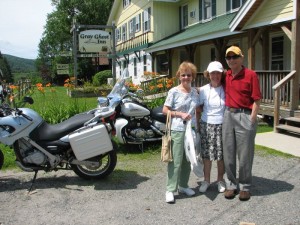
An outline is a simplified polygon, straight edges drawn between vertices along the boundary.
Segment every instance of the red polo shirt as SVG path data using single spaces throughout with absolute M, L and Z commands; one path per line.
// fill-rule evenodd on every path
M 226 74 L 225 87 L 225 105 L 229 107 L 236 108 L 245 108 L 252 109 L 254 101 L 261 99 L 261 95 L 259 82 L 257 74 L 253 71 L 247 68 L 243 67 L 243 69 L 236 75 L 232 77 L 232 71 L 228 70 Z

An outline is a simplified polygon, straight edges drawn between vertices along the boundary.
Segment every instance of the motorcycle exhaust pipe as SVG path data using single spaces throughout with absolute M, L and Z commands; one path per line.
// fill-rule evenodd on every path
M 35 171 L 31 168 L 26 167 L 21 163 L 18 161 L 16 161 L 16 164 L 24 171 L 29 172 L 33 172 Z

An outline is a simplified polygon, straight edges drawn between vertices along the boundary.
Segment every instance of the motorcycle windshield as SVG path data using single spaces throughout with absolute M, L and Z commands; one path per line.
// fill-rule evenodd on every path
M 107 97 L 110 99 L 122 99 L 128 92 L 128 87 L 126 83 L 126 81 L 129 77 L 128 69 L 126 68 L 125 68 L 121 76 L 118 80 L 114 86 L 112 90 L 108 95 Z

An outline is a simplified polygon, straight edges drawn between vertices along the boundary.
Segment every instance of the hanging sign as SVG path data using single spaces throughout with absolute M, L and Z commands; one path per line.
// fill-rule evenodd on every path
M 99 53 L 99 52 L 103 53 L 110 52 L 111 50 L 111 38 L 109 33 L 105 31 L 101 30 L 87 30 L 79 33 L 78 42 L 79 40 L 79 52 L 84 53 Z

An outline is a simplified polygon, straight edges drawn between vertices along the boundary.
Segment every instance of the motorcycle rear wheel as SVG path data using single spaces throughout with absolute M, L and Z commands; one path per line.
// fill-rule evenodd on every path
M 4 163 L 4 155 L 2 151 L 0 149 L 0 171 Z
M 81 165 L 71 165 L 73 171 L 80 177 L 84 179 L 102 179 L 106 177 L 113 172 L 117 162 L 117 155 L 115 150 L 113 148 L 113 150 L 109 152 L 104 155 L 98 156 L 91 159 L 86 160 L 89 161 L 95 161 L 100 163 L 100 167 L 89 167 Z

